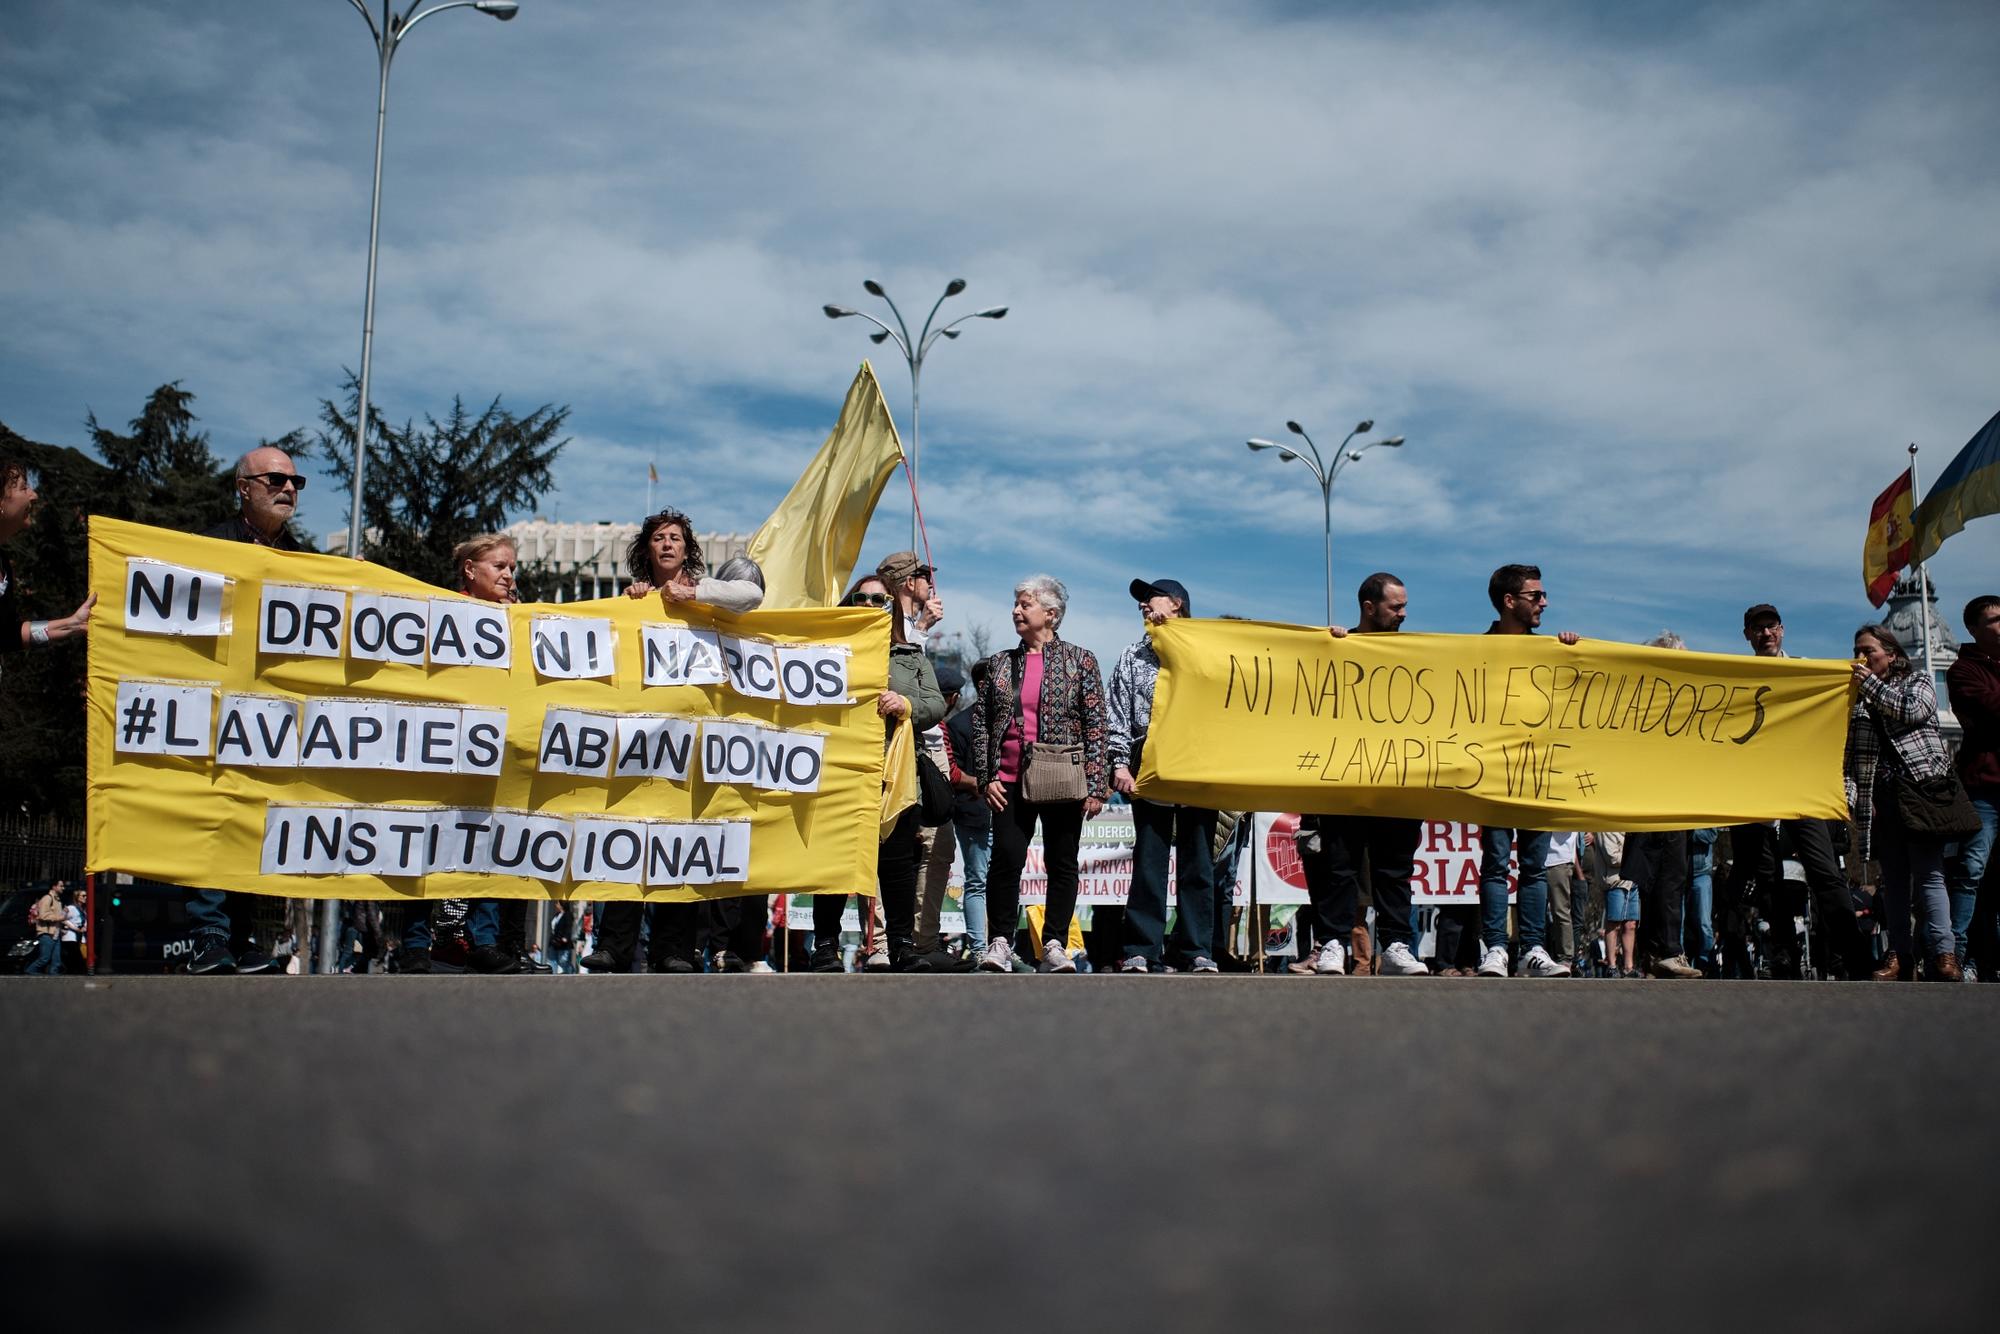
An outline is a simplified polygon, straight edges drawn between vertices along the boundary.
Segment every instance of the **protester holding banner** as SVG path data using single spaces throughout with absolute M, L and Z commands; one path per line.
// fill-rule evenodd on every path
M 2000 878 L 1986 875 L 2000 823 L 2000 596 L 1984 595 L 1972 599 L 1964 609 L 1963 621 L 1970 638 L 1946 674 L 1951 709 L 1964 729 L 1957 756 L 1958 771 L 1981 823 L 1981 831 L 1960 842 L 1951 884 L 1954 931 L 1966 976 L 2000 982 Z
M 869 575 L 858 581 L 843 598 L 842 605 L 879 607 L 890 617 L 891 639 L 888 688 L 877 698 L 877 714 L 892 721 L 884 741 L 894 738 L 894 726 L 912 726 L 920 732 L 942 721 L 945 710 L 935 671 L 920 647 L 909 642 L 887 586 L 879 576 Z M 917 831 L 920 819 L 920 802 L 905 809 L 881 843 L 878 858 L 878 884 L 892 969 L 907 971 L 931 971 L 932 957 L 915 951 Z M 846 903 L 846 895 L 814 895 L 814 945 L 810 967 L 817 972 L 842 972 L 839 944 L 841 919 Z
M 1481 953 L 1476 973 L 1484 977 L 1507 977 L 1508 862 L 1510 850 L 1518 853 L 1518 885 L 1515 908 L 1519 934 L 1519 976 L 1550 979 L 1571 975 L 1569 964 L 1552 958 L 1546 948 L 1548 832 L 1482 826 Z M 1489 579 L 1489 599 L 1498 614 L 1487 634 L 1536 634 L 1548 602 L 1538 566 L 1512 563 L 1498 568 Z M 1572 631 L 1562 631 L 1558 637 L 1563 644 L 1574 645 L 1579 637 Z
M 1910 917 L 1913 901 L 1932 980 L 1961 981 L 1943 869 L 1944 836 L 1912 825 L 1911 812 L 1931 807 L 1921 786 L 1944 778 L 1961 798 L 1947 749 L 1938 728 L 1935 690 L 1927 673 L 1917 670 L 1895 635 L 1882 624 L 1866 624 L 1854 633 L 1854 676 L 1860 693 L 1850 717 L 1845 774 L 1859 862 L 1874 856 L 1881 863 L 1880 895 L 1891 951 L 1876 977 L 1881 980 L 1909 980 L 1915 973 Z
M 1626 840 L 1624 861 L 1625 873 L 1638 888 L 1640 903 L 1641 969 L 1651 977 L 1668 980 L 1699 979 L 1702 971 L 1690 963 L 1684 953 L 1684 911 L 1691 883 L 1692 847 L 1688 831 L 1651 831 L 1633 833 Z M 1677 634 L 1666 632 L 1647 642 L 1649 647 L 1684 650 L 1687 645 Z
M 42 646 L 87 633 L 91 612 L 97 599 L 94 592 L 69 616 L 51 620 L 30 621 L 22 618 L 13 568 L 4 550 L 0 550 L 0 653 L 14 652 L 28 646 Z M 0 548 L 31 525 L 37 494 L 25 464 L 14 458 L 0 458 Z
M 709 963 L 713 971 L 728 973 L 769 973 L 774 971 L 765 957 L 770 918 L 768 897 L 760 893 L 707 901 L 701 907 L 706 917 Z M 713 580 L 705 580 L 713 594 L 716 585 L 755 585 L 760 604 L 766 580 L 758 563 L 747 556 L 736 556 L 719 566 Z
M 1016 584 L 1011 617 L 1021 643 L 988 659 L 988 672 L 975 709 L 975 764 L 987 802 L 994 812 L 994 853 L 988 881 L 989 941 L 979 966 L 983 971 L 1011 972 L 1019 914 L 1020 882 L 1032 834 L 1041 825 L 1048 882 L 1041 971 L 1069 973 L 1077 969 L 1065 946 L 1077 899 L 1078 852 L 1083 822 L 1099 813 L 1108 794 L 1104 686 L 1095 655 L 1057 635 L 1068 601 L 1063 583 L 1040 573 Z
M 1759 884 L 1775 888 L 1781 877 L 1784 847 L 1789 846 L 1801 863 L 1822 936 L 1834 958 L 1823 965 L 1824 974 L 1836 977 L 1843 962 L 1850 980 L 1869 978 L 1874 967 L 1856 917 L 1853 899 L 1835 852 L 1833 837 L 1825 820 L 1801 818 L 1734 826 L 1731 830 L 1732 863 L 1727 896 L 1734 905 L 1747 904 Z M 1777 607 L 1763 602 L 1745 610 L 1742 631 L 1755 657 L 1789 658 L 1783 647 L 1785 627 Z M 1788 940 L 1774 942 L 1779 953 L 1773 963 L 1774 975 L 1796 975 L 1799 966 Z M 1745 940 L 1739 933 L 1728 952 L 1739 959 L 1746 954 Z M 1750 914 L 1739 909 L 1726 919 L 1746 926 Z
M 1132 875 L 1124 919 L 1120 972 L 1143 973 L 1158 969 L 1219 973 L 1214 956 L 1214 872 L 1212 859 L 1216 811 L 1149 801 L 1135 795 L 1135 778 L 1151 718 L 1160 662 L 1146 634 L 1122 651 L 1109 685 L 1107 753 L 1114 788 L 1131 801 L 1135 830 Z M 1129 589 L 1147 626 L 1192 614 L 1188 591 L 1177 580 L 1132 580 Z M 1171 939 L 1166 938 L 1167 871 L 1170 854 L 1175 858 L 1178 905 Z

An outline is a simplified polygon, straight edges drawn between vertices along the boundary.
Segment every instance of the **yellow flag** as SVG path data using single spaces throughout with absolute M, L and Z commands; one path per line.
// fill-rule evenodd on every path
M 898 726 L 888 745 L 883 774 L 883 789 L 881 803 L 881 837 L 886 839 L 903 812 L 917 802 L 916 753 L 913 727 Z
M 900 442 L 871 365 L 864 361 L 851 386 L 834 429 L 793 488 L 752 539 L 748 552 L 764 572 L 766 591 L 762 605 L 766 610 L 831 606 L 839 601 L 858 557 L 867 527 L 882 490 L 903 458 Z

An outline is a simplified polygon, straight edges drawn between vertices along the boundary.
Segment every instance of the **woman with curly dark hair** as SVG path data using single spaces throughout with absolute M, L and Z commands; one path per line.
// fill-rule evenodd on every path
M 639 599 L 657 591 L 666 602 L 698 602 L 736 612 L 754 610 L 762 603 L 763 587 L 750 579 L 726 580 L 708 577 L 701 549 L 689 517 L 669 507 L 646 518 L 627 550 L 627 565 L 634 582 L 625 589 L 628 596 Z

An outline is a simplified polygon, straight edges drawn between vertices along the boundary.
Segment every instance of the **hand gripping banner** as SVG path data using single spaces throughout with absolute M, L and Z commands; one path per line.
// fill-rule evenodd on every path
M 1668 830 L 1797 817 L 1847 819 L 1841 768 L 1852 677 L 1848 663 L 1670 651 L 1589 640 L 1567 647 L 1551 636 L 1384 634 L 1332 638 L 1324 629 L 1224 620 L 1173 620 L 1150 632 L 1162 665 L 1137 791 L 1152 800 L 1223 809 L 1374 814 L 1541 829 Z
M 866 609 L 729 613 L 652 598 L 503 606 L 455 595 L 367 563 L 208 539 L 97 517 L 90 522 L 92 585 L 100 599 L 90 630 L 88 866 L 194 886 L 302 897 L 375 898 L 509 897 L 672 900 L 808 891 L 874 894 L 883 784 L 883 727 L 873 703 L 887 683 L 888 619 Z

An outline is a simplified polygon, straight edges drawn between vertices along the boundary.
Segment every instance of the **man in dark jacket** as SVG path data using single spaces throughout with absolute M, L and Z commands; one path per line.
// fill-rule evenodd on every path
M 1963 972 L 1969 980 L 1983 970 L 1986 980 L 2000 980 L 2000 884 L 1986 874 L 1996 834 L 2000 829 L 2000 596 L 1982 595 L 1968 603 L 1962 617 L 1971 639 L 1946 675 L 1951 708 L 1965 730 L 1957 758 L 1960 774 L 1982 823 L 1979 832 L 1961 843 L 1951 870 L 1950 891 L 1954 934 Z
M 304 550 L 287 526 L 295 511 L 299 494 L 306 482 L 284 450 L 263 445 L 244 454 L 236 466 L 235 486 L 240 512 L 202 535 L 221 540 L 252 543 L 287 552 Z M 196 952 L 187 967 L 192 975 L 269 972 L 274 964 L 268 955 L 255 949 L 231 952 L 233 929 L 228 895 L 219 889 L 189 890 L 185 907 Z

